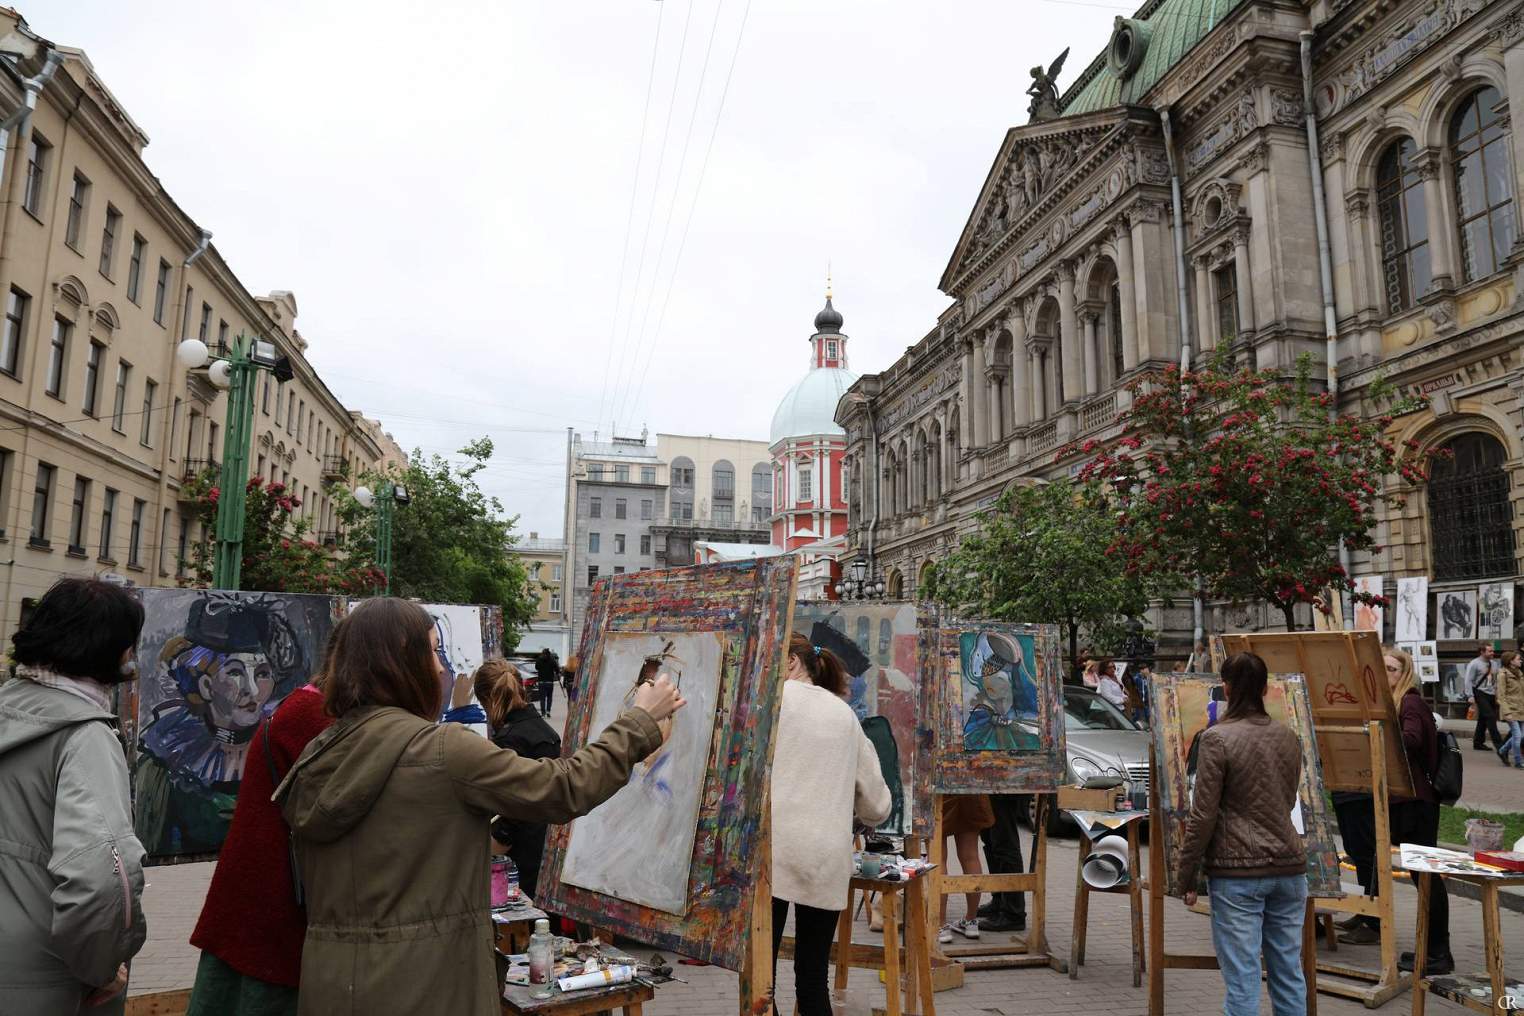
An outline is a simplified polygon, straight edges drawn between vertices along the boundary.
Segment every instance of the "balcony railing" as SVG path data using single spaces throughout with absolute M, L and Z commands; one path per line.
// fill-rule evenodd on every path
M 1050 451 L 1058 445 L 1057 421 L 1053 420 L 1042 425 L 1032 431 L 1029 438 L 1029 446 L 1032 454 Z
M 326 530 L 316 533 L 317 542 L 324 547 L 337 548 L 344 546 L 345 533 L 341 530 Z
M 758 522 L 747 519 L 721 520 L 706 517 L 680 518 L 668 516 L 661 516 L 651 521 L 653 528 L 698 529 L 723 529 L 758 532 L 769 531 L 771 527 L 768 522 Z
M 186 459 L 183 479 L 188 481 L 194 479 L 209 469 L 215 471 L 220 470 L 220 464 L 216 459 L 207 458 L 203 459 Z
M 348 459 L 341 455 L 323 455 L 322 460 L 322 480 L 336 480 L 341 479 L 346 475 L 348 468 Z
M 1084 433 L 1110 425 L 1117 418 L 1117 397 L 1114 391 L 1087 403 L 1081 411 L 1081 428 Z

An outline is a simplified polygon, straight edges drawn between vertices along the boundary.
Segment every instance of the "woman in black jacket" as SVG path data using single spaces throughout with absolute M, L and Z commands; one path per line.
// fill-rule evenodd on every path
M 493 659 L 482 664 L 473 675 L 475 693 L 488 717 L 491 739 L 496 746 L 513 750 L 523 757 L 531 759 L 558 758 L 561 753 L 561 739 L 528 700 L 517 668 L 505 660 Z M 535 892 L 545 842 L 546 824 L 498 817 L 492 825 L 493 838 L 507 846 L 507 852 L 518 869 L 521 889 L 532 898 Z

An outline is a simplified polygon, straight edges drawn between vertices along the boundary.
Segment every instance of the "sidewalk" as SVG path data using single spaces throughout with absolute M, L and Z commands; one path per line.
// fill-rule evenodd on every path
M 1474 751 L 1472 739 L 1476 721 L 1445 720 L 1441 727 L 1456 736 L 1462 751 L 1464 775 L 1463 793 L 1456 806 L 1490 812 L 1524 812 L 1524 771 L 1503 767 L 1489 745 L 1488 751 Z
M 1046 968 L 968 972 L 964 987 L 935 996 L 939 1016 L 1014 1016 L 1025 1013 L 1106 1013 L 1110 1016 L 1145 1016 L 1147 1010 L 1146 977 L 1142 988 L 1131 987 L 1130 935 L 1125 896 L 1092 896 L 1086 962 L 1076 982 Z M 188 987 L 193 981 L 197 954 L 187 943 L 211 875 L 211 863 L 150 868 L 145 903 L 149 924 L 149 941 L 133 965 L 130 995 Z M 711 967 L 676 966 L 677 975 L 690 982 L 664 985 L 647 1013 L 686 1016 L 728 1016 L 738 1010 L 738 975 Z M 1060 838 L 1049 842 L 1048 939 L 1056 954 L 1068 959 L 1078 841 Z M 1169 1013 L 1207 1015 L 1221 1013 L 1222 987 L 1215 971 L 1168 971 L 1165 982 Z M 1461 970 L 1483 969 L 1481 905 L 1451 895 L 1452 947 Z M 1210 922 L 1172 900 L 1166 903 L 1167 944 L 1171 952 L 1211 954 Z M 847 1014 L 863 1016 L 884 1002 L 884 990 L 873 971 L 853 970 L 849 981 Z M 1320 994 L 1318 1004 L 1320 1016 L 1352 1016 L 1365 1011 L 1361 1004 Z M 1404 884 L 1397 890 L 1396 909 L 1401 928 L 1414 928 L 1415 893 Z M 779 963 L 779 1012 L 790 1013 L 794 1001 L 791 963 Z M 1524 915 L 1504 911 L 1501 922 L 1505 943 L 1524 943 Z M 1374 965 L 1375 946 L 1340 946 L 1338 960 L 1355 965 Z M 1392 1015 L 1409 1012 L 1412 997 L 1402 993 L 1383 1008 Z M 1462 1013 L 1460 1007 L 1431 996 L 1428 1010 L 1435 1013 Z M 865 942 L 878 941 L 862 919 L 855 923 L 854 938 Z M 950 901 L 951 917 L 962 917 L 961 897 Z M 1401 948 L 1411 948 L 1412 930 L 1400 934 Z

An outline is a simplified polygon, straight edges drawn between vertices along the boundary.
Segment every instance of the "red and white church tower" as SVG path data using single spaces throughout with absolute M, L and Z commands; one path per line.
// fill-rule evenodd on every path
M 773 464 L 772 544 L 800 557 L 799 596 L 805 599 L 834 599 L 834 587 L 840 578 L 839 558 L 845 552 L 848 523 L 846 479 L 842 468 L 846 442 L 844 430 L 834 420 L 838 402 L 858 377 L 847 369 L 847 336 L 842 333 L 843 316 L 833 307 L 829 285 L 824 308 L 815 316 L 808 373 L 785 394 L 774 415 L 770 433 L 770 452 Z

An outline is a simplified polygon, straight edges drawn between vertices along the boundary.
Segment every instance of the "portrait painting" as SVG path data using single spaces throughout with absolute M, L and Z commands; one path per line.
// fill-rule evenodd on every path
M 1354 600 L 1353 630 L 1370 630 L 1379 634 L 1383 631 L 1384 617 L 1384 607 L 1379 604 L 1370 603 L 1358 599 Z M 1361 576 L 1354 579 L 1356 593 L 1377 597 L 1383 596 L 1384 580 L 1382 576 Z
M 151 857 L 216 853 L 225 838 L 250 744 L 258 728 L 288 693 L 311 680 L 342 601 L 323 596 L 151 588 L 139 590 L 147 617 L 137 649 L 141 678 L 136 693 L 133 756 L 134 816 L 136 832 Z
M 1428 612 L 1428 579 L 1424 577 L 1398 578 L 1397 585 L 1395 627 L 1395 640 L 1399 642 L 1417 642 L 1427 638 Z
M 1476 638 L 1477 604 L 1477 593 L 1475 589 L 1461 589 L 1439 592 L 1437 596 L 1440 616 L 1438 638 L 1442 640 L 1470 640 Z
M 1504 582 L 1482 584 L 1478 590 L 1477 615 L 1477 639 L 1489 642 L 1511 638 L 1514 630 L 1514 587 L 1512 579 Z
M 1042 747 L 1038 728 L 1038 698 L 1031 636 L 987 631 L 963 632 L 960 637 L 960 724 L 964 751 L 1036 751 Z

